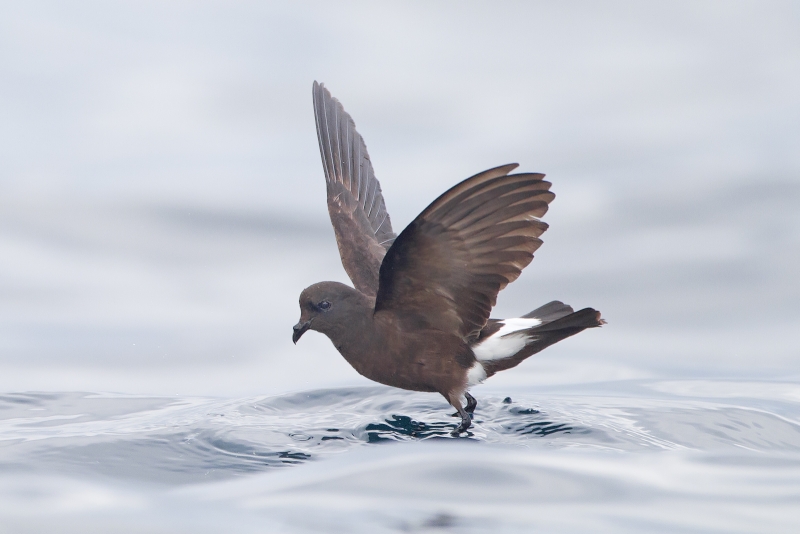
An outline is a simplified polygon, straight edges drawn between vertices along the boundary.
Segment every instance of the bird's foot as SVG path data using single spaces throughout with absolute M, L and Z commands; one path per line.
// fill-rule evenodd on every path
M 451 432 L 451 436 L 455 437 L 459 437 L 462 432 L 466 432 L 471 426 L 471 418 L 470 414 L 469 414 L 464 411 L 460 415 L 462 420 L 460 425 L 456 429 Z

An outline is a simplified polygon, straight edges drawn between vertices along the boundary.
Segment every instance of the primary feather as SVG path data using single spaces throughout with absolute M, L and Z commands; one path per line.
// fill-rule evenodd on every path
M 377 293 L 379 268 L 386 251 L 391 245 L 395 237 L 378 181 L 375 176 L 363 138 L 357 133 L 354 122 L 338 100 L 332 97 L 324 85 L 314 82 L 313 97 L 318 140 L 326 180 L 328 208 L 343 265 L 356 288 L 364 294 L 373 296 Z

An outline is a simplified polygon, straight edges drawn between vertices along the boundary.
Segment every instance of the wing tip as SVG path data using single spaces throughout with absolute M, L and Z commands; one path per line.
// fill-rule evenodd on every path
M 513 162 L 507 164 L 496 167 L 485 172 L 496 170 L 498 171 L 502 170 L 505 171 L 506 176 L 508 174 L 519 167 L 518 163 Z
M 326 100 L 335 100 L 332 96 L 329 90 L 326 88 L 324 83 L 314 80 L 312 86 L 312 95 L 314 103 L 315 112 L 317 112 L 318 105 L 321 101 Z

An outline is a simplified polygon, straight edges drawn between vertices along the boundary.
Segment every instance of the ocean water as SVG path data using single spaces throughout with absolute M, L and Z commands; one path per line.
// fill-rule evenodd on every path
M 592 384 L 499 391 L 482 390 L 471 430 L 458 439 L 448 435 L 459 421 L 439 396 L 378 387 L 316 389 L 281 395 L 234 398 L 174 396 L 164 397 L 76 392 L 7 394 L 0 396 L 0 524 L 3 532 L 584 532 L 798 532 L 800 523 L 800 382 L 701 380 L 627 380 Z

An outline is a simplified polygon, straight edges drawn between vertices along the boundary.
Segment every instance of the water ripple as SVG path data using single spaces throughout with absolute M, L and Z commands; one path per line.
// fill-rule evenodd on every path
M 317 390 L 278 396 L 237 399 L 144 397 L 79 393 L 0 395 L 0 470 L 73 474 L 91 471 L 111 476 L 170 483 L 226 478 L 300 464 L 372 444 L 394 442 L 456 439 L 448 434 L 459 424 L 448 405 L 436 396 L 378 387 Z M 481 395 L 471 430 L 459 439 L 526 447 L 603 449 L 623 451 L 670 450 L 713 450 L 800 451 L 800 424 L 784 414 L 798 408 L 791 398 L 773 411 L 728 399 L 688 398 L 679 395 L 617 396 L 603 392 L 589 395 L 555 394 L 509 398 Z

